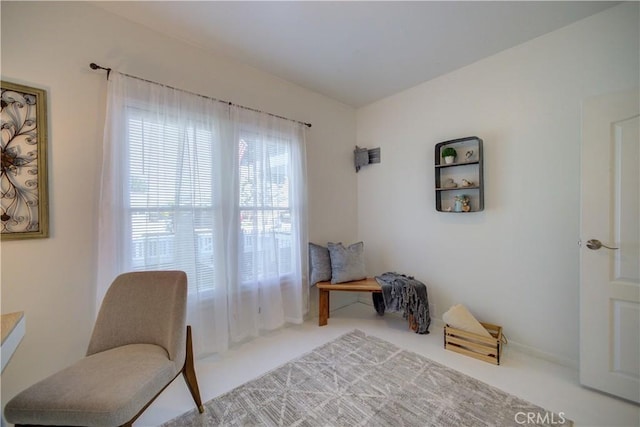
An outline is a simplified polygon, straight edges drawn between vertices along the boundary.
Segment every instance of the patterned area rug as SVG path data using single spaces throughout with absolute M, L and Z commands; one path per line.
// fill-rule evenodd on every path
M 354 330 L 268 373 L 206 403 L 204 413 L 200 414 L 194 409 L 164 424 L 165 427 L 200 426 L 397 426 L 546 426 L 571 426 L 572 422 L 560 414 L 553 413 L 417 354 L 402 349 L 381 339 Z

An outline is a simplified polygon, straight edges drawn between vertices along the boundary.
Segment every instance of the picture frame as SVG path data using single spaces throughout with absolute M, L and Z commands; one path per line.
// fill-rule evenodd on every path
M 47 95 L 45 90 L 1 80 L 0 85 L 0 101 L 1 105 L 0 116 L 1 139 L 0 202 L 0 237 L 1 241 L 49 237 L 48 186 L 47 151 L 48 139 Z

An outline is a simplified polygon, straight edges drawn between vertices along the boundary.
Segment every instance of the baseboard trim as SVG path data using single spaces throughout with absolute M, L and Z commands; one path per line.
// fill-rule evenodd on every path
M 573 369 L 577 371 L 579 368 L 579 361 L 577 360 L 567 358 L 551 353 L 546 352 L 524 344 L 509 339 L 507 347 L 511 350 L 520 353 L 531 356 Z M 444 327 L 444 322 L 440 319 L 432 317 L 431 320 L 433 326 L 443 329 Z M 370 298 L 367 300 L 360 300 L 357 302 L 373 306 Z
M 559 356 L 555 354 L 549 353 L 521 343 L 509 339 L 508 341 L 507 348 L 517 352 L 544 360 L 563 366 L 571 368 L 575 370 L 579 370 L 579 362 L 575 360 Z M 432 318 L 431 320 L 433 325 L 439 328 L 444 328 L 444 322 L 440 319 Z
M 533 356 L 538 358 L 544 360 L 563 366 L 570 368 L 577 371 L 579 368 L 579 361 L 563 357 L 534 348 L 533 347 L 509 340 L 508 345 L 512 347 L 512 349 L 521 353 Z

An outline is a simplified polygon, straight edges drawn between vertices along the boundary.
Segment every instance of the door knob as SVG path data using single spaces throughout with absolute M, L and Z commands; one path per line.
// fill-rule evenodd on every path
M 595 239 L 591 239 L 587 241 L 586 245 L 589 249 L 593 250 L 597 250 L 603 247 L 608 249 L 615 250 L 619 249 L 620 248 L 610 247 L 601 243 L 599 240 Z

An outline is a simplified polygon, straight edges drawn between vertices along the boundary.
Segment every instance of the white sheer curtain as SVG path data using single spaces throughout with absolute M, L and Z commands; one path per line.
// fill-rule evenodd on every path
M 234 177 L 233 204 L 227 229 L 231 231 L 229 252 L 236 255 L 229 258 L 230 282 L 239 284 L 238 292 L 229 293 L 230 324 L 231 336 L 240 339 L 256 335 L 261 328 L 274 329 L 287 322 L 300 323 L 306 310 L 306 287 L 299 286 L 303 280 L 302 273 L 307 271 L 305 159 L 304 129 L 299 124 L 272 116 L 233 106 L 231 113 L 234 146 L 237 151 L 229 176 Z M 246 307 L 256 307 L 260 310 L 248 311 Z
M 97 293 L 98 307 L 106 290 L 117 274 L 125 271 L 175 269 L 186 271 L 189 279 L 188 323 L 193 326 L 196 354 L 225 351 L 231 343 L 257 336 L 261 331 L 278 328 L 287 322 L 300 323 L 307 310 L 306 263 L 306 194 L 304 126 L 291 121 L 233 106 L 193 94 L 112 72 L 109 84 L 100 200 Z

